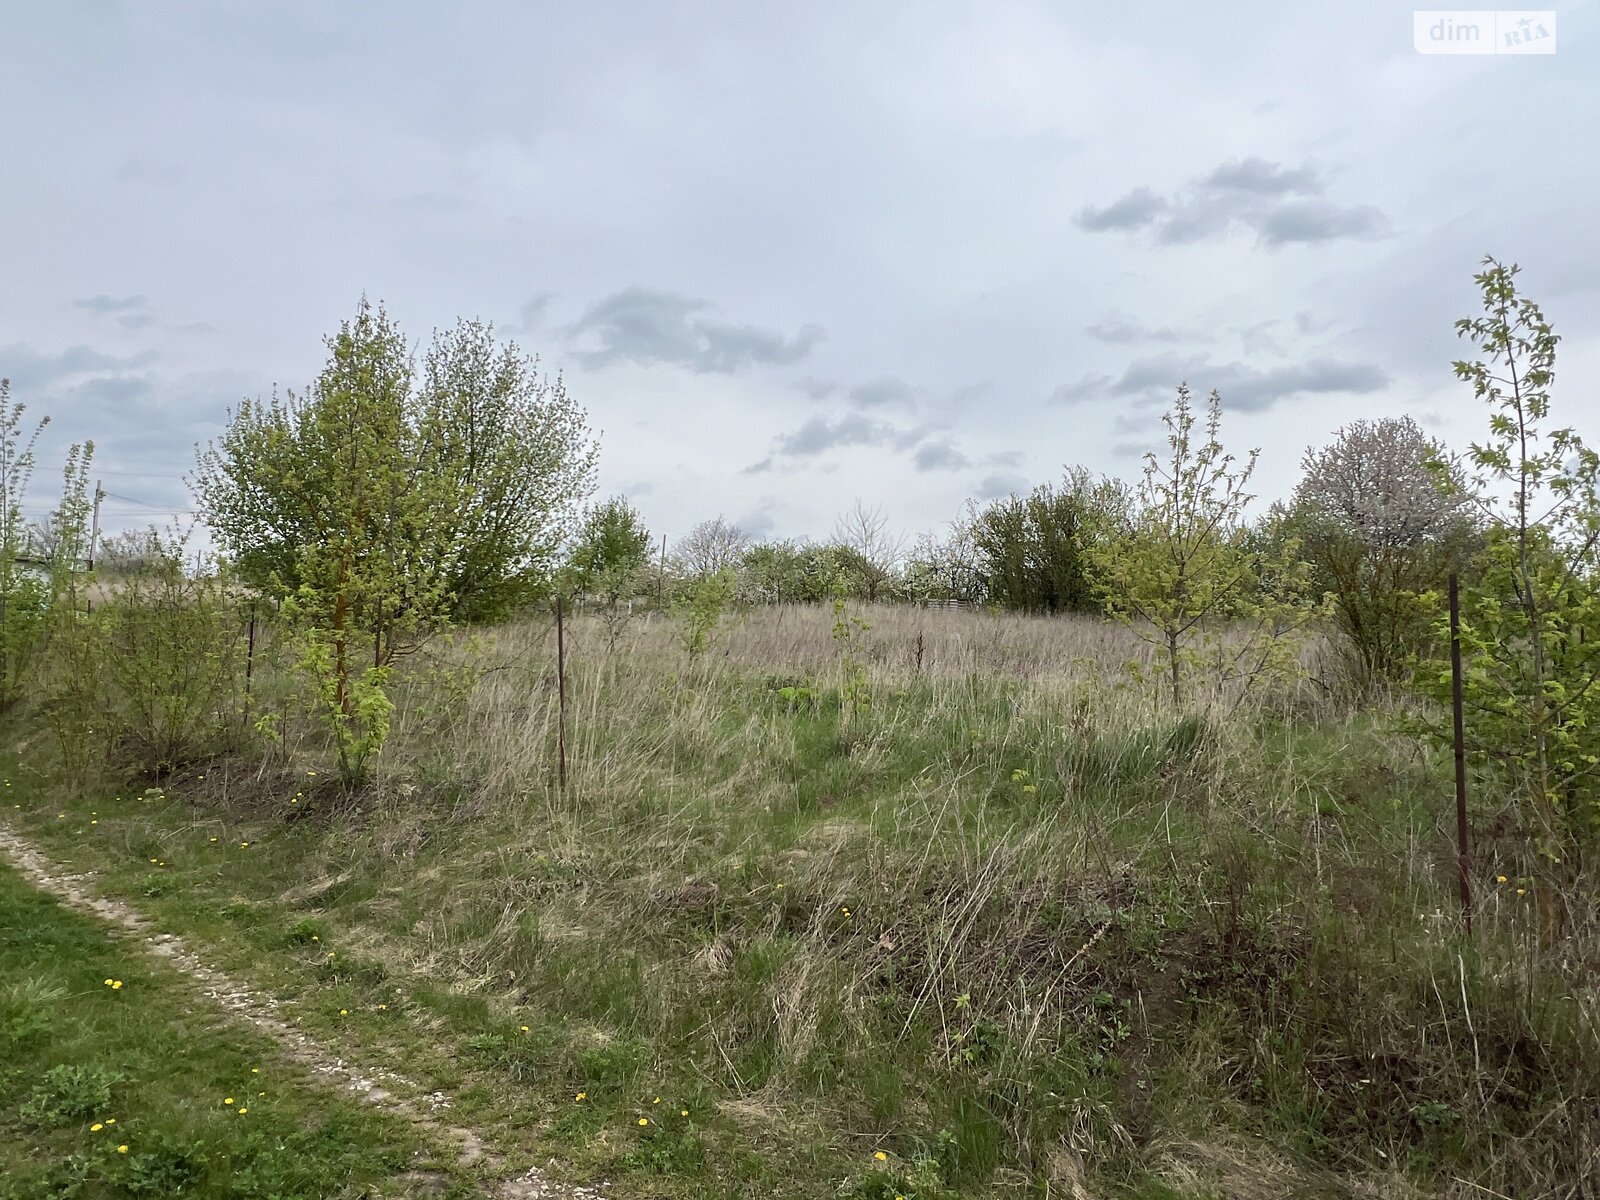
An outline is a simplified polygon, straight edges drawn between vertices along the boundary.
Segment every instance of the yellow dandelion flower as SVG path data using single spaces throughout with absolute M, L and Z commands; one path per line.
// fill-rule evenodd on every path
M 348 1009 L 341 1009 L 339 1015 L 342 1017 L 348 1015 Z
M 1520 896 L 1526 894 L 1526 889 L 1520 887 L 1516 890 L 1516 894 Z
M 313 770 L 309 770 L 306 772 L 309 777 L 316 777 L 317 772 Z
M 103 981 L 105 986 L 110 986 L 113 984 L 113 980 L 110 978 L 108 978 Z
M 387 1005 L 380 1003 L 377 1007 L 381 1012 L 387 1010 Z M 526 1030 L 526 1027 L 523 1028 Z
M 643 1127 L 648 1126 L 650 1123 L 649 1119 L 641 1117 L 638 1121 L 638 1126 Z
M 239 1115 L 245 1115 L 248 1111 L 248 1107 L 241 1107 L 237 1110 Z
M 576 1102 L 581 1102 L 586 1100 L 587 1095 L 586 1091 L 581 1091 L 576 1094 L 575 1099 Z
M 108 1118 L 105 1123 L 107 1126 L 116 1124 L 116 1118 Z
M 259 1074 L 259 1068 L 252 1068 L 251 1071 L 252 1074 Z
M 93 826 L 98 824 L 98 820 L 91 820 L 90 825 Z
M 658 1096 L 656 1096 L 651 1103 L 659 1105 L 661 1102 L 661 1098 Z
M 1505 874 L 1496 875 L 1496 882 L 1503 884 L 1508 882 L 1508 878 Z
M 247 841 L 241 841 L 240 846 L 242 848 L 247 848 L 251 844 Z
M 113 990 L 120 990 L 124 983 L 120 980 L 114 980 L 111 986 Z
M 97 1132 L 103 1130 L 105 1126 L 101 1123 L 97 1122 L 91 1126 L 91 1132 Z
M 886 1161 L 888 1156 L 885 1152 L 880 1150 L 875 1152 L 873 1156 L 876 1161 Z
M 120 1144 L 117 1148 L 117 1153 L 122 1154 L 128 1153 L 130 1147 L 126 1144 Z
M 224 1099 L 224 1104 L 230 1106 L 234 1104 L 234 1098 L 230 1096 Z
M 530 1032 L 530 1027 L 523 1024 L 520 1028 L 521 1032 L 525 1033 Z
M 680 1112 L 680 1116 L 685 1117 L 689 1116 L 689 1111 L 686 1109 L 682 1109 Z
M 213 844 L 220 840 L 216 837 L 212 837 L 208 840 Z

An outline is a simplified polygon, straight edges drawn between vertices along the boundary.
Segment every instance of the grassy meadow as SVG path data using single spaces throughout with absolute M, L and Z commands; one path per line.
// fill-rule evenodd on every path
M 646 613 L 619 629 L 586 614 L 567 627 L 567 785 L 557 787 L 555 634 L 543 616 L 434 645 L 398 678 L 393 730 L 366 790 L 348 796 L 334 784 L 328 746 L 298 712 L 263 633 L 251 700 L 254 719 L 276 713 L 281 737 L 161 778 L 65 785 L 55 741 L 29 732 L 8 771 L 6 818 L 31 839 L 280 997 L 302 1025 L 362 1062 L 400 1064 L 509 1157 L 628 1196 L 948 1198 L 1558 1197 L 1600 1186 L 1600 1064 L 1592 931 L 1541 950 L 1513 801 L 1474 781 L 1476 934 L 1462 937 L 1455 896 L 1450 760 L 1405 729 L 1408 701 L 1353 700 L 1330 653 L 1313 644 L 1305 680 L 1218 695 L 1176 720 L 1126 670 L 1143 646 L 1123 628 L 1097 620 L 853 606 L 868 626 L 842 639 L 827 608 L 754 609 L 691 663 L 669 618 Z M 3 994 L 17 997 L 38 965 L 6 959 Z M 103 1005 L 91 956 L 67 986 Z

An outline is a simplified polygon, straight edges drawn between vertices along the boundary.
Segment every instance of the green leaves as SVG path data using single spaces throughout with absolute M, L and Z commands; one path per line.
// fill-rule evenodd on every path
M 1201 443 L 1187 386 L 1180 386 L 1174 408 L 1163 416 L 1170 453 L 1165 463 L 1148 454 L 1144 474 L 1122 526 L 1088 543 L 1088 557 L 1103 593 L 1106 609 L 1154 647 L 1159 672 L 1154 678 L 1175 709 L 1183 709 L 1190 697 L 1190 678 L 1201 672 L 1215 685 L 1249 685 L 1259 679 L 1296 671 L 1298 636 L 1318 607 L 1306 601 L 1306 570 L 1294 539 L 1251 540 L 1243 512 L 1252 497 L 1244 490 L 1256 462 L 1255 450 L 1241 467 L 1220 443 L 1221 398 L 1212 391 Z

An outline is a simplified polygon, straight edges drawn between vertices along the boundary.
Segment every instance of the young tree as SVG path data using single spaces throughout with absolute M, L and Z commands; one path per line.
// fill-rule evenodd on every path
M 639 513 L 621 496 L 589 508 L 585 513 L 570 553 L 566 569 L 567 584 L 572 592 L 596 594 L 612 602 L 634 595 L 651 558 L 652 538 Z
M 41 418 L 29 432 L 24 423 L 25 404 L 11 402 L 9 380 L 0 378 L 0 714 L 10 709 L 26 694 L 26 673 L 44 633 L 49 594 L 44 565 L 31 561 L 29 529 L 22 510 L 35 465 L 35 444 L 50 418 Z
M 1122 528 L 1088 543 L 1087 554 L 1109 611 L 1155 647 L 1162 688 L 1174 709 L 1183 709 L 1190 696 L 1190 675 L 1204 669 L 1216 684 L 1249 683 L 1265 675 L 1290 670 L 1295 663 L 1295 634 L 1312 613 L 1302 599 L 1305 568 L 1294 556 L 1297 546 L 1287 538 L 1273 557 L 1249 543 L 1244 515 L 1252 496 L 1244 490 L 1260 452 L 1253 450 L 1242 466 L 1220 443 L 1221 397 L 1211 392 L 1203 441 L 1197 439 L 1189 389 L 1180 384 L 1174 408 L 1163 416 L 1170 453 L 1164 463 L 1151 452 Z
M 1487 257 L 1475 281 L 1481 290 L 1484 316 L 1456 321 L 1457 336 L 1473 338 L 1484 358 L 1454 363 L 1455 372 L 1491 410 L 1489 436 L 1462 459 L 1438 464 L 1446 488 L 1468 499 L 1489 527 L 1476 579 L 1462 591 L 1461 610 L 1467 722 L 1473 751 L 1508 769 L 1525 799 L 1542 876 L 1538 890 L 1543 934 L 1552 939 L 1563 926 L 1560 890 L 1576 868 L 1580 851 L 1593 843 L 1600 814 L 1600 503 L 1600 457 L 1570 428 L 1548 428 L 1557 338 L 1538 305 L 1516 292 L 1517 268 Z M 1448 665 L 1437 661 L 1419 676 L 1423 687 L 1441 700 L 1450 694 Z
M 594 452 L 568 402 L 546 395 L 515 348 L 496 349 L 486 328 L 468 324 L 435 339 L 419 387 L 406 341 L 385 312 L 364 302 L 328 343 L 329 362 L 307 395 L 243 403 L 220 439 L 201 455 L 194 485 L 207 521 L 246 579 L 278 596 L 299 636 L 300 659 L 337 746 L 343 779 L 356 784 L 386 735 L 389 709 L 385 686 L 393 664 L 451 620 L 497 613 L 541 583 L 557 538 L 558 516 L 578 498 L 565 493 L 591 476 Z
M 1285 517 L 1313 568 L 1313 587 L 1334 596 L 1334 617 L 1364 678 L 1398 679 L 1413 656 L 1425 647 L 1430 622 L 1417 596 L 1438 585 L 1465 557 L 1472 543 L 1473 525 L 1464 498 L 1441 489 L 1429 464 L 1442 453 L 1441 443 L 1427 437 L 1411 417 L 1352 422 L 1340 429 L 1331 445 L 1305 452 L 1302 476 Z
M 868 508 L 858 498 L 849 511 L 837 519 L 834 536 L 840 546 L 852 552 L 848 557 L 847 567 L 855 577 L 865 599 L 870 602 L 886 597 L 896 581 L 899 567 L 904 555 L 904 538 L 890 529 L 887 517 L 880 508 Z

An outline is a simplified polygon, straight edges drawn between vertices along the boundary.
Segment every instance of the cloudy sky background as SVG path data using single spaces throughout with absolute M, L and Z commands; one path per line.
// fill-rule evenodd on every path
M 601 494 L 627 493 L 654 529 L 674 537 L 719 512 L 761 536 L 820 535 L 858 497 L 909 532 L 940 527 L 968 497 L 984 498 L 1054 479 L 1069 462 L 1133 478 L 1177 384 L 1222 391 L 1229 448 L 1263 448 L 1256 490 L 1271 498 L 1293 487 L 1301 454 L 1353 418 L 1409 413 L 1457 447 L 1482 434 L 1486 416 L 1448 365 L 1470 351 L 1451 324 L 1478 309 L 1472 275 L 1485 253 L 1512 261 L 1561 334 L 1556 415 L 1600 441 L 1600 19 L 1592 1 L 1560 5 L 1555 56 L 1421 56 L 1412 49 L 1412 9 L 1395 4 L 945 3 L 272 4 L 0 0 L 0 370 L 33 413 L 54 415 L 31 508 L 44 509 L 67 442 L 94 437 L 112 530 L 193 505 L 180 479 L 237 399 L 310 382 L 325 356 L 321 342 L 367 293 L 416 340 L 462 316 L 485 318 L 564 377 L 602 435 Z

